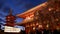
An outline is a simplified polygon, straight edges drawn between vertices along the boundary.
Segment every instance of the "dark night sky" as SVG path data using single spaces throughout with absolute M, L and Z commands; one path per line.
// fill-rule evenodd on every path
M 5 16 L 7 16 L 9 12 L 10 7 L 11 8 L 13 13 L 13 15 L 19 14 L 24 12 L 25 11 L 38 5 L 46 1 L 47 0 L 0 0 L 0 25 L 6 24 L 5 23 Z M 21 18 L 17 18 L 16 21 L 18 23 L 22 21 L 22 19 Z M 20 28 L 21 28 L 21 27 L 20 26 Z

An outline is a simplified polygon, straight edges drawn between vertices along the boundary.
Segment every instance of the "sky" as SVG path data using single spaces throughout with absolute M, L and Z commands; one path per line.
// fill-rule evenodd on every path
M 19 18 L 15 15 L 20 14 L 26 11 L 27 10 L 28 10 L 42 3 L 46 1 L 47 0 L 0 0 L 0 25 L 3 27 L 1 28 L 2 30 L 4 26 L 2 25 L 4 25 L 6 20 L 5 21 L 5 17 L 9 14 L 9 10 L 12 9 L 12 14 L 17 17 L 16 22 L 17 23 L 21 22 L 23 19 L 21 18 Z M 17 27 L 22 29 L 22 27 L 21 26 L 17 26 Z

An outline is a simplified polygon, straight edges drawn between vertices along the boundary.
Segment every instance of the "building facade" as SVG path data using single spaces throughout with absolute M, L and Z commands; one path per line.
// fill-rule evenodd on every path
M 21 14 L 18 14 L 17 16 L 24 19 L 25 20 L 21 21 L 23 22 L 17 25 L 24 26 L 25 28 L 26 34 L 28 34 L 32 32 L 33 34 L 37 34 L 35 33 L 37 29 L 39 32 L 42 31 L 42 34 L 44 29 L 49 30 L 53 32 L 55 30 L 60 30 L 60 4 L 59 6 L 60 1 L 58 0 L 48 0 L 48 1 L 37 6 L 29 10 L 28 10 L 25 12 Z

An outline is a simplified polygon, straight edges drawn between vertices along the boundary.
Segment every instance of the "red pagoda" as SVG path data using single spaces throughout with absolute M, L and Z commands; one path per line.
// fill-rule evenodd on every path
M 6 24 L 4 25 L 14 27 L 15 25 L 15 23 L 16 17 L 12 15 L 12 10 L 10 9 L 9 15 L 6 16 Z

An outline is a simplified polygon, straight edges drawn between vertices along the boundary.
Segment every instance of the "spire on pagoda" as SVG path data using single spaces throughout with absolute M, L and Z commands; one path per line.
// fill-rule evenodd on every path
M 6 26 L 10 26 L 14 27 L 15 25 L 15 23 L 16 17 L 12 15 L 12 8 L 11 10 L 10 8 L 9 13 L 6 17 Z
M 9 10 L 9 15 L 12 15 L 12 9 Z

